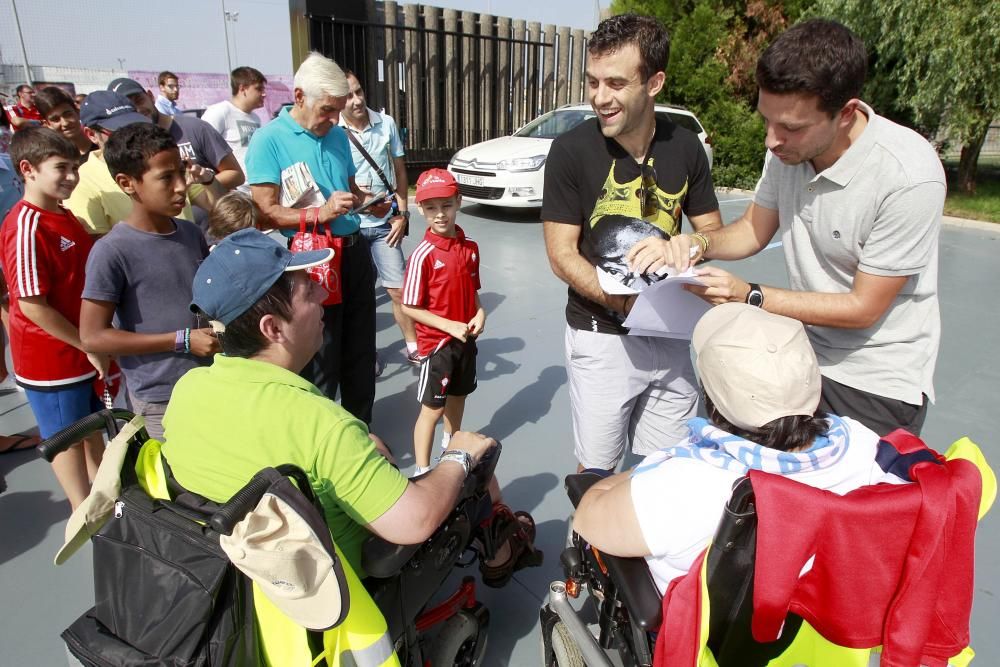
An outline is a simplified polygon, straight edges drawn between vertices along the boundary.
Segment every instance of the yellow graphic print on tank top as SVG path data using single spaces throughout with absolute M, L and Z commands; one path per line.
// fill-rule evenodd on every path
M 643 218 L 642 213 L 642 174 L 632 180 L 624 183 L 617 183 L 615 179 L 615 168 L 618 162 L 614 160 L 589 220 L 590 227 L 594 228 L 603 217 L 614 215 L 646 220 L 666 233 L 669 237 L 679 233 L 681 224 L 681 203 L 688 192 L 688 182 L 686 178 L 682 188 L 676 193 L 668 193 L 659 188 L 658 184 L 652 184 L 652 192 L 655 203 L 655 211 L 653 215 Z M 655 169 L 655 159 L 651 159 L 649 165 Z

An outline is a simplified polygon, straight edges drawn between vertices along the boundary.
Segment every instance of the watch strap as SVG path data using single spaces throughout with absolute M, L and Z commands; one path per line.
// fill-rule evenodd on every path
M 761 308 L 763 307 L 763 293 L 759 284 L 755 283 L 749 283 L 749 290 L 746 298 L 745 303 Z
M 439 462 L 452 461 L 460 464 L 463 468 L 466 478 L 469 474 L 473 466 L 472 463 L 472 458 L 470 454 L 462 450 L 454 449 L 448 449 L 439 456 Z

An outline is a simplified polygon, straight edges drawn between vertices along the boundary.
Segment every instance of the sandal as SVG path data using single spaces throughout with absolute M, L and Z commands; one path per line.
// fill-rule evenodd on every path
M 543 561 L 543 553 L 534 546 L 536 531 L 535 522 L 529 513 L 524 511 L 512 512 L 508 506 L 499 502 L 494 504 L 492 515 L 481 524 L 484 545 L 480 560 L 480 568 L 483 584 L 495 588 L 504 587 L 510 580 L 515 572 L 524 568 L 540 566 Z M 493 557 L 504 543 L 509 544 L 510 556 L 504 564 L 489 566 L 486 561 Z
M 41 440 L 38 436 L 17 434 L 10 436 L 0 436 L 0 455 L 23 450 L 34 448 L 40 444 Z

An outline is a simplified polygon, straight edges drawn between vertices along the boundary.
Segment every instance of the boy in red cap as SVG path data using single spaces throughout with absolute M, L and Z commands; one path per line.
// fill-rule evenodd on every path
M 414 427 L 414 443 L 417 474 L 428 471 L 434 431 L 439 420 L 444 417 L 443 445 L 446 449 L 452 433 L 460 430 L 467 395 L 476 389 L 476 338 L 483 332 L 486 316 L 479 299 L 479 247 L 455 224 L 461 200 L 457 183 L 447 170 L 430 168 L 417 179 L 415 200 L 428 225 L 424 238 L 411 255 L 405 273 L 402 300 L 403 312 L 414 320 L 421 363 L 417 397 L 423 406 Z

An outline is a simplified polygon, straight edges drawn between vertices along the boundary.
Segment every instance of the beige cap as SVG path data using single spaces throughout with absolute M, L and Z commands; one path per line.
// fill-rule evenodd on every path
M 349 596 L 347 580 L 330 534 L 318 513 L 287 479 L 283 479 L 262 496 L 256 507 L 234 526 L 233 534 L 220 536 L 220 545 L 235 566 L 254 581 L 270 601 L 293 622 L 312 630 L 326 630 L 336 626 L 346 617 L 349 607 Z
M 816 411 L 820 401 L 821 379 L 815 354 L 801 322 L 742 303 L 725 303 L 710 309 L 697 323 L 692 336 L 692 345 L 696 355 L 696 364 L 704 389 L 721 414 L 733 425 L 746 429 L 757 429 L 779 418 L 796 415 L 812 416 Z
M 116 502 L 121 493 L 121 474 L 130 440 L 140 429 L 144 428 L 144 417 L 136 416 L 120 430 L 118 434 L 107 446 L 89 494 L 72 514 L 66 525 L 64 543 L 55 557 L 55 564 L 60 565 L 73 555 L 99 531 L 111 516 Z

